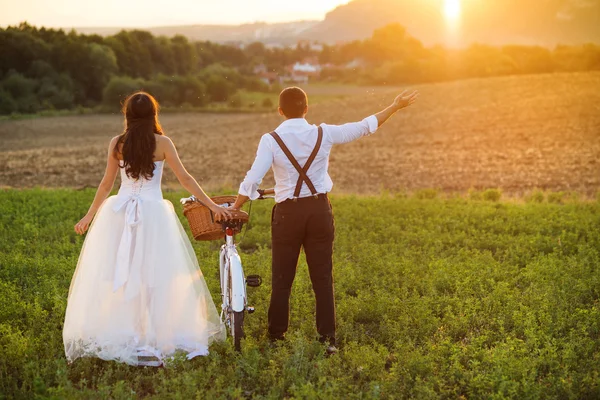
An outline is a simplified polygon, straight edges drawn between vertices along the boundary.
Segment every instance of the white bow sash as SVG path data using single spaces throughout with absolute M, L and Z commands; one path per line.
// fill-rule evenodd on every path
M 128 284 L 129 279 L 132 274 L 140 274 L 142 261 L 143 249 L 139 247 L 144 243 L 136 232 L 137 226 L 142 222 L 142 214 L 141 207 L 142 199 L 137 195 L 133 195 L 117 202 L 113 207 L 113 211 L 118 212 L 125 208 L 125 225 L 118 249 L 113 281 L 113 292 L 124 286 L 125 288 L 125 296 L 130 298 L 136 295 L 139 289 L 139 279 L 134 279 Z M 131 282 L 136 282 L 132 287 Z

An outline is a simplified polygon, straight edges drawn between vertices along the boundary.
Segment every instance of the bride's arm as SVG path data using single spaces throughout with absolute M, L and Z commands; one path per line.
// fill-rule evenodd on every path
M 104 175 L 99 185 L 92 203 L 87 213 L 74 227 L 75 232 L 79 234 L 85 233 L 99 208 L 109 194 L 113 187 L 119 167 L 119 162 L 114 153 L 113 149 L 116 144 L 118 137 L 116 137 L 111 140 L 108 150 L 107 163 Z
M 209 208 L 215 215 L 215 220 L 228 219 L 231 213 L 224 208 L 219 206 L 210 199 L 196 181 L 183 166 L 173 142 L 167 137 L 163 136 L 164 145 L 164 153 L 165 159 L 183 187 L 192 194 L 203 204 Z

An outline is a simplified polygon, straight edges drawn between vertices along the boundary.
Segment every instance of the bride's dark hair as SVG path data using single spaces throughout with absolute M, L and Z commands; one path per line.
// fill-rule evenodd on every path
M 155 134 L 163 135 L 163 131 L 158 119 L 159 103 L 149 94 L 141 91 L 133 94 L 128 97 L 123 104 L 122 111 L 125 117 L 125 128 L 123 133 L 119 136 L 114 149 L 115 154 L 121 154 L 123 159 L 123 163 L 120 168 L 125 168 L 126 174 L 133 179 L 137 179 L 141 177 L 148 179 L 152 178 L 155 165 L 153 160 L 156 147 L 156 141 Z

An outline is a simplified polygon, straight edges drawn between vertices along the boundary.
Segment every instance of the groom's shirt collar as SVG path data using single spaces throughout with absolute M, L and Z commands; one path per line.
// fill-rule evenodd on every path
M 305 130 L 315 126 L 308 123 L 308 121 L 304 118 L 290 118 L 281 123 L 274 131 L 287 130 Z

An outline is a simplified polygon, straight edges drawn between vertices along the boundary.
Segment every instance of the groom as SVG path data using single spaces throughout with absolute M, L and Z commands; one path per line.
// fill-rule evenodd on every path
M 404 92 L 396 97 L 393 103 L 385 109 L 358 122 L 336 126 L 324 124 L 318 126 L 309 124 L 305 118 L 308 111 L 308 102 L 306 93 L 298 87 L 288 87 L 280 93 L 278 112 L 286 120 L 271 133 L 263 135 L 258 146 L 256 158 L 239 189 L 239 194 L 232 209 L 239 209 L 247 201 L 257 199 L 260 195 L 258 188 L 268 169 L 272 167 L 276 183 L 274 190 L 276 204 L 273 209 L 271 222 L 272 236 L 272 289 L 268 317 L 268 329 L 271 340 L 283 339 L 288 327 L 290 294 L 296 271 L 300 248 L 304 248 L 316 301 L 316 322 L 321 341 L 330 343 L 326 351 L 330 354 L 335 353 L 335 311 L 332 258 L 334 235 L 334 218 L 327 194 L 332 188 L 333 184 L 327 172 L 330 152 L 334 144 L 346 143 L 374 133 L 391 115 L 413 103 L 419 97 L 417 92 Z

